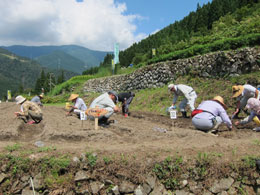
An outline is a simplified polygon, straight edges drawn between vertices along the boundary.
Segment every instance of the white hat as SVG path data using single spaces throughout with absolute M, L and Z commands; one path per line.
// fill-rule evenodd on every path
M 168 87 L 169 92 L 174 86 L 174 84 L 169 84 Z
M 27 99 L 22 96 L 20 95 L 15 98 L 16 104 L 20 104 L 24 102 L 24 101 Z

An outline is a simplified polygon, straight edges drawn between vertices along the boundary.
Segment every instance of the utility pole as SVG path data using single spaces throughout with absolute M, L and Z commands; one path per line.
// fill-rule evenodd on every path
M 53 85 L 54 86 L 56 85 L 53 83 L 52 82 L 52 76 L 55 74 L 51 73 L 49 74 L 50 76 L 49 80 L 50 92 Z

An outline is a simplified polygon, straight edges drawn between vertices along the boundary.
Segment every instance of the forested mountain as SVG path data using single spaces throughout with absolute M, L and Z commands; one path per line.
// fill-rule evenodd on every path
M 45 67 L 52 68 L 60 69 L 60 68 L 74 72 L 80 74 L 85 70 L 84 66 L 81 66 L 85 63 L 84 62 L 64 52 L 59 50 L 56 50 L 51 53 L 47 55 L 43 55 L 35 58 L 35 60 Z
M 61 70 L 53 70 L 45 68 L 44 68 L 36 61 L 31 60 L 27 58 L 21 57 L 18 56 L 4 49 L 0 48 L 0 99 L 2 99 L 5 95 L 6 97 L 7 90 L 11 90 L 14 95 L 14 92 L 22 91 L 29 88 L 31 92 L 34 88 L 36 83 L 36 81 L 40 75 L 41 71 L 44 70 L 47 74 L 47 72 L 51 72 L 57 77 L 61 74 Z M 75 73 L 67 71 L 62 71 L 64 75 L 64 79 L 68 79 L 76 75 Z
M 126 67 L 130 64 L 147 64 L 159 61 L 175 59 L 196 55 L 218 50 L 222 50 L 236 48 L 243 46 L 254 45 L 259 44 L 260 36 L 260 11 L 259 0 L 213 0 L 212 2 L 204 5 L 201 7 L 198 3 L 196 12 L 192 12 L 180 21 L 176 21 L 160 31 L 133 45 L 119 54 L 120 62 L 121 67 Z M 152 57 L 152 49 L 156 48 L 156 55 Z
M 83 70 L 85 70 L 91 67 L 97 66 L 101 63 L 108 52 L 96 51 L 92 50 L 79 46 L 75 45 L 53 46 L 29 46 L 15 45 L 13 46 L 7 46 L 9 47 L 1 46 L 1 47 L 17 55 L 26 57 L 32 59 L 37 60 L 42 66 L 46 67 L 55 68 L 55 70 L 58 66 L 63 69 L 73 71 L 81 74 Z

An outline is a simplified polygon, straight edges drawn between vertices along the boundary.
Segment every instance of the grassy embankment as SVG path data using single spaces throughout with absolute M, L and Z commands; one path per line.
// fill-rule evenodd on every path
M 230 77 L 218 79 L 193 77 L 189 75 L 177 78 L 176 81 L 172 81 L 173 83 L 180 84 L 186 84 L 192 86 L 198 94 L 196 105 L 198 105 L 201 101 L 213 98 L 214 96 L 219 95 L 223 96 L 226 103 L 229 108 L 228 110 L 230 113 L 234 109 L 235 103 L 233 99 L 231 98 L 232 94 L 232 85 L 249 83 L 253 85 L 256 85 L 260 83 L 260 72 L 254 72 L 256 73 L 245 74 L 238 77 Z M 163 87 L 159 88 L 145 89 L 136 91 L 136 96 L 131 105 L 131 111 L 140 111 L 151 112 L 159 114 L 166 114 L 165 111 L 167 107 L 171 105 L 171 103 L 173 96 L 167 90 L 167 84 Z M 88 106 L 93 99 L 100 94 L 94 93 L 84 93 L 82 89 L 85 81 L 94 77 L 90 76 L 79 76 L 73 78 L 57 87 L 55 89 L 50 95 L 44 98 L 44 103 L 59 104 L 64 106 L 67 100 L 71 93 L 70 90 L 72 88 L 74 89 L 72 93 L 78 93 L 85 101 Z M 61 94 L 63 90 L 65 93 Z

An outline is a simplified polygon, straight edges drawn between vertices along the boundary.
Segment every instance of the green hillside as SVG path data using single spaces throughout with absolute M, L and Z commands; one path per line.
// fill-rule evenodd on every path
M 17 91 L 21 85 L 25 88 L 32 88 L 42 68 L 39 64 L 34 61 L 31 61 L 14 55 L 4 50 L 0 50 L 0 84 L 1 82 L 0 90 L 0 94 L 1 100 L 4 95 L 6 95 L 7 90 Z
M 116 65 L 115 73 L 117 74 L 128 73 L 139 68 L 140 67 L 159 62 L 170 60 L 174 60 L 191 57 L 217 51 L 231 50 L 248 46 L 255 46 L 260 44 L 260 5 L 259 0 L 213 0 L 212 3 L 209 3 L 201 7 L 198 5 L 196 12 L 192 12 L 181 20 L 171 24 L 155 34 L 149 36 L 138 43 L 135 43 L 124 51 L 120 51 L 119 56 L 120 63 Z M 94 74 L 108 76 L 112 74 L 111 67 L 112 54 L 107 54 L 102 63 L 100 64 L 99 69 L 92 68 L 83 72 L 83 74 Z M 152 49 L 155 49 L 155 55 L 152 54 Z M 133 64 L 133 68 L 129 68 L 129 64 Z M 127 67 L 127 69 L 121 69 Z
M 212 3 L 209 3 L 201 7 L 198 5 L 196 12 L 192 12 L 180 21 L 177 21 L 153 35 L 133 45 L 125 50 L 120 52 L 120 67 L 126 67 L 130 65 L 128 64 L 141 65 L 150 64 L 156 62 L 189 57 L 214 51 L 221 50 L 226 50 L 233 49 L 245 46 L 259 45 L 260 41 L 260 5 L 258 0 L 213 0 Z M 152 49 L 156 48 L 156 55 L 152 57 Z
M 38 60 L 43 67 L 49 67 L 56 70 L 59 63 L 60 68 L 67 70 L 76 72 L 81 74 L 83 70 L 85 70 L 92 67 L 97 66 L 101 63 L 106 55 L 112 52 L 97 51 L 91 50 L 87 48 L 80 46 L 74 45 L 52 46 L 32 46 L 15 45 L 7 47 L 1 45 L 1 47 L 17 55 L 26 57 L 32 59 Z
M 80 74 L 85 70 L 84 65 L 83 67 L 84 62 L 62 51 L 59 51 L 57 50 L 47 55 L 43 55 L 36 58 L 35 60 L 37 60 L 42 66 L 50 68 L 62 69 L 74 72 Z
M 36 81 L 40 75 L 41 70 L 45 70 L 45 72 L 53 72 L 56 77 L 59 76 L 60 72 L 59 70 L 54 70 L 42 67 L 38 62 L 25 58 L 17 56 L 6 50 L 0 48 L 0 99 L 3 99 L 4 96 L 6 96 L 7 90 L 11 90 L 14 94 L 20 90 L 18 89 L 27 89 L 31 91 L 34 87 L 36 83 Z M 65 80 L 66 80 L 77 74 L 72 72 L 66 71 L 64 71 L 64 76 Z

